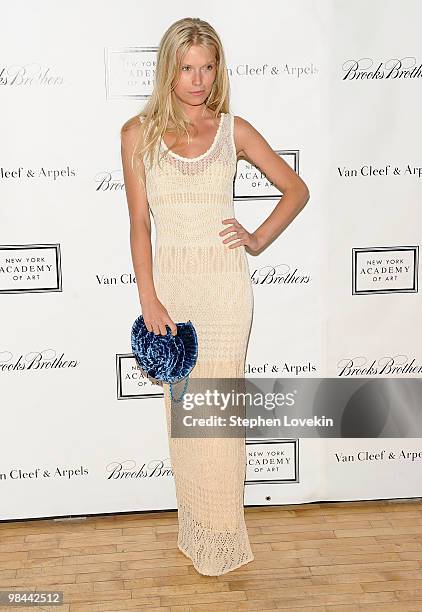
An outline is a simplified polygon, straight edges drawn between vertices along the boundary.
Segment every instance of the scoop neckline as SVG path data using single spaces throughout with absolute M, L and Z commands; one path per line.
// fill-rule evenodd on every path
M 227 113 L 221 113 L 218 127 L 216 133 L 212 142 L 209 148 L 203 153 L 198 156 L 192 157 L 185 157 L 178 154 L 174 152 L 170 149 L 168 147 L 165 143 L 161 136 L 161 143 L 168 152 L 168 154 L 181 160 L 186 161 L 194 161 L 202 159 L 212 151 L 216 144 L 222 127 L 223 122 L 223 118 Z

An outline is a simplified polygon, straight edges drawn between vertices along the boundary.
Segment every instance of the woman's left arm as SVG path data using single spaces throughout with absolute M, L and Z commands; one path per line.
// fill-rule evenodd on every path
M 265 248 L 288 226 L 304 207 L 309 199 L 310 194 L 307 186 L 298 174 L 277 154 L 273 150 L 264 138 L 248 121 L 236 116 L 235 121 L 235 140 L 238 157 L 245 159 L 260 169 L 266 176 L 283 194 L 276 206 L 269 216 L 253 233 L 249 233 L 236 219 L 224 219 L 222 223 L 232 223 L 232 226 L 220 231 L 220 237 L 231 232 L 236 233 L 222 241 L 228 243 L 237 240 L 228 248 L 234 248 L 243 244 L 251 254 L 256 255 Z

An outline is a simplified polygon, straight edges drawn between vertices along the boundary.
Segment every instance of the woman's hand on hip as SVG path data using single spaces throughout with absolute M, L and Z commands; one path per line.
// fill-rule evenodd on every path
M 249 232 L 238 222 L 236 218 L 229 218 L 222 221 L 223 224 L 231 223 L 231 225 L 220 232 L 219 235 L 223 236 L 234 231 L 234 234 L 223 240 L 223 244 L 226 244 L 230 242 L 238 241 L 228 247 L 232 249 L 243 245 L 249 248 L 251 252 L 255 252 L 259 250 L 260 246 L 259 240 L 255 234 Z

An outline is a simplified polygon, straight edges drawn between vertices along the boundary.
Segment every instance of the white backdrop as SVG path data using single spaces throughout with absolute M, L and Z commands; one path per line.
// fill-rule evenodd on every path
M 2 101 L 1 126 L 0 292 L 1 298 L 0 372 L 3 434 L 0 449 L 0 520 L 176 508 L 160 388 L 143 380 L 130 352 L 130 326 L 140 311 L 130 255 L 128 217 L 120 158 L 120 128 L 126 119 L 139 112 L 151 91 L 157 45 L 165 29 L 180 17 L 199 16 L 213 24 L 223 40 L 231 83 L 231 111 L 249 120 L 306 181 L 311 193 L 310 203 L 282 235 L 258 257 L 248 257 L 255 298 L 254 317 L 247 358 L 247 376 L 272 376 L 271 367 L 278 366 L 280 376 L 358 378 L 367 375 L 351 368 L 374 366 L 370 377 L 419 377 L 422 362 L 418 255 L 421 232 L 421 42 L 419 30 L 422 8 L 419 2 L 361 1 L 263 1 L 258 8 L 218 0 L 198 15 L 198 3 L 153 5 L 127 0 L 62 3 L 40 0 L 35 3 L 19 1 L 2 8 L 8 24 L 2 28 L 0 80 Z M 375 439 L 352 439 L 248 440 L 248 469 L 245 505 L 264 505 L 318 501 L 420 496 L 421 458 L 411 459 L 399 451 L 421 452 L 421 439 Z M 260 175 L 251 179 L 248 165 L 240 161 L 234 187 L 236 217 L 252 232 L 271 211 L 281 194 Z M 359 460 L 358 452 L 384 450 L 396 453 L 396 460 Z M 385 363 L 414 367 L 397 373 L 381 369 Z

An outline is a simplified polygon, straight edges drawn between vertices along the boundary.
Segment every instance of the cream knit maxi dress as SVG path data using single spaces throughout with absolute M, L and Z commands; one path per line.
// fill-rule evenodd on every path
M 228 227 L 221 220 L 234 217 L 233 196 L 233 182 L 236 171 L 237 158 L 234 140 L 234 115 L 222 112 L 213 143 L 205 153 L 193 158 L 185 158 L 169 150 L 162 139 L 159 154 L 168 151 L 159 168 L 156 162 L 150 167 L 144 155 L 147 196 L 155 224 L 156 236 L 153 276 L 156 293 L 175 323 L 191 320 L 198 334 L 198 360 L 189 378 L 244 377 L 245 357 L 253 310 L 253 293 L 244 245 L 232 249 L 222 242 L 227 236 L 219 236 L 219 232 Z M 192 562 L 198 572 L 205 575 L 221 575 L 254 560 L 244 520 L 244 487 L 246 460 L 245 438 L 172 438 L 170 432 L 171 403 L 169 385 L 163 384 L 170 455 L 176 489 L 179 528 L 178 547 Z M 177 397 L 184 388 L 180 383 L 173 389 Z

